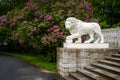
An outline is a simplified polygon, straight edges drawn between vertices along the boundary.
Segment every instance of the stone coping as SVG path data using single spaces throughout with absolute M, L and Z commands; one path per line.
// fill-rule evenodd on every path
M 81 49 L 76 48 L 77 50 L 83 50 L 83 49 L 86 49 L 86 50 L 93 50 L 93 49 L 97 49 L 98 51 L 99 49 L 104 49 L 104 48 L 81 48 Z M 107 48 L 108 49 L 120 50 L 120 48 L 117 48 L 117 47 L 109 47 L 109 48 Z M 57 50 L 59 48 L 63 49 L 64 48 L 64 49 L 75 49 L 75 48 L 65 48 L 65 47 L 57 47 Z M 106 49 L 106 48 L 105 49 Z
M 84 49 L 82 48 L 87 49 L 91 48 L 94 49 L 98 49 L 96 48 L 100 49 L 103 48 L 101 49 L 106 48 L 104 49 L 108 48 L 109 48 L 109 44 L 107 43 L 101 43 L 103 44 L 97 43 L 89 43 L 87 44 L 83 43 L 77 44 L 79 43 L 64 43 L 63 46 L 65 48 L 71 48 L 69 49 L 73 48 L 78 49 Z

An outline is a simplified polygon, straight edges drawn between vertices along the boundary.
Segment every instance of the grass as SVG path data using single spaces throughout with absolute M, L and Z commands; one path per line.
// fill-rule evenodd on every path
M 24 53 L 18 53 L 4 52 L 0 51 L 0 54 L 5 55 L 7 55 L 17 57 L 22 59 L 29 63 L 41 68 L 46 70 L 49 71 L 53 72 L 57 72 L 56 65 L 56 63 L 55 62 L 51 63 L 49 63 L 45 61 L 44 61 L 43 57 L 44 59 L 43 55 L 36 56 L 28 54 L 29 53 L 25 54 L 26 53 L 22 54 Z

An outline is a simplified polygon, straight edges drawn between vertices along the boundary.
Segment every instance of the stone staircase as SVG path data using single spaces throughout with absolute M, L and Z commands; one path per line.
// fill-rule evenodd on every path
M 113 54 L 112 53 L 111 57 L 105 57 L 105 59 L 104 60 L 100 60 L 96 63 L 91 64 L 91 65 L 86 67 L 82 70 L 80 71 L 78 70 L 77 72 L 73 73 L 69 73 L 70 76 L 69 77 L 65 77 L 65 80 L 120 80 L 120 51 L 119 53 Z

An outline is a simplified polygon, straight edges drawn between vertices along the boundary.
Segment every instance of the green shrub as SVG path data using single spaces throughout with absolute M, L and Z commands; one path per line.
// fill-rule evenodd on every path
M 116 28 L 120 27 L 120 22 L 118 23 L 113 25 L 112 28 Z
M 109 24 L 105 21 L 104 21 L 100 23 L 101 28 L 109 28 L 110 26 L 111 25 L 107 25 Z

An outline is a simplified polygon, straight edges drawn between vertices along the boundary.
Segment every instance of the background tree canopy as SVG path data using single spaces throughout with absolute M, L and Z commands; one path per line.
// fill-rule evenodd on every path
M 9 11 L 17 7 L 21 8 L 24 7 L 24 6 L 27 1 L 28 0 L 0 0 L 0 15 L 4 15 L 5 14 Z
M 100 22 L 107 23 L 105 24 L 109 26 L 103 27 L 104 28 L 108 28 L 120 26 L 120 0 L 98 0 L 100 1 L 94 0 L 86 0 L 92 3 L 92 8 L 94 12 L 94 16 L 98 17 L 96 18 L 100 20 Z M 116 26 L 113 26 L 114 25 Z

